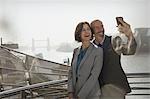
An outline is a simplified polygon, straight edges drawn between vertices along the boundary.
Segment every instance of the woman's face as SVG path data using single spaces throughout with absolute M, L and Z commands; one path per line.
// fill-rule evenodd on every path
M 90 41 L 91 39 L 91 35 L 92 35 L 90 27 L 86 24 L 84 24 L 81 32 L 81 39 L 82 43 L 84 41 Z

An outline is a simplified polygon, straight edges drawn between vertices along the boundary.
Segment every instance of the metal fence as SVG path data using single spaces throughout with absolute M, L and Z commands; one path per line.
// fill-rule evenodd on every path
M 47 97 L 54 99 L 59 98 L 63 98 L 67 96 L 67 90 L 65 85 L 67 84 L 67 80 L 54 80 L 56 81 L 51 81 L 39 83 L 31 85 L 23 86 L 25 87 L 20 87 L 4 91 L 0 92 L 0 98 L 13 97 L 20 99 L 32 99 L 38 97 L 44 97 L 42 98 L 46 97 L 49 98 Z
M 25 99 L 37 97 L 41 97 L 45 99 L 47 98 L 45 97 L 55 97 L 54 99 L 58 97 L 63 97 L 65 96 L 67 92 L 66 91 L 66 80 L 62 80 L 65 79 L 67 79 L 68 67 L 70 66 L 66 65 L 57 63 L 39 58 L 17 51 L 1 46 L 0 47 L 0 93 L 0 98 L 10 97 L 12 99 L 17 99 L 15 98 L 21 99 Z M 51 82 L 53 82 L 54 80 L 55 84 Z M 47 85 L 42 85 L 45 84 Z
M 150 73 L 129 73 L 127 74 L 126 74 L 128 78 L 130 86 L 131 86 L 132 92 L 128 94 L 128 97 L 133 96 L 131 97 L 136 96 L 138 96 L 136 97 L 141 96 L 143 96 L 141 97 L 146 96 L 150 98 Z M 146 99 L 148 99 L 147 97 Z

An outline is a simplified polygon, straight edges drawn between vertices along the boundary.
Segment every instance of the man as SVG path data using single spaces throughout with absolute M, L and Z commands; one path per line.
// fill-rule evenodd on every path
M 119 53 L 123 53 L 125 55 L 132 55 L 135 53 L 137 44 L 134 37 L 129 24 L 122 20 L 119 20 L 122 25 L 119 25 L 118 28 L 119 32 L 124 33 L 125 35 L 128 39 L 127 44 L 122 45 L 120 44 L 119 43 L 119 47 L 114 45 L 117 45 L 118 42 L 114 40 L 112 40 L 111 36 L 108 36 L 104 34 L 104 29 L 102 21 L 98 20 L 95 20 L 91 22 L 91 27 L 94 33 L 95 38 L 96 39 L 92 42 L 96 45 L 103 48 L 104 56 L 103 59 L 104 57 L 103 65 L 101 73 L 99 77 L 99 81 L 101 86 L 102 96 L 101 94 L 101 99 L 125 99 L 125 95 L 130 92 L 131 92 L 131 89 L 127 80 L 127 78 L 121 66 L 121 54 Z M 116 48 L 117 47 L 121 50 L 115 50 Z M 118 37 L 117 38 L 118 40 Z M 112 41 L 114 42 L 111 42 Z

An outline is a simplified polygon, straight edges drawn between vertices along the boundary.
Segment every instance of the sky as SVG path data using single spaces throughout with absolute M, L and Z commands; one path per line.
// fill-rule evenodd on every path
M 93 19 L 98 19 L 102 20 L 104 25 L 106 34 L 111 35 L 118 32 L 116 26 L 116 22 L 115 17 L 118 16 L 123 16 L 125 21 L 127 21 L 131 26 L 134 32 L 134 28 L 145 27 L 150 27 L 150 21 L 149 16 L 148 9 L 150 9 L 150 4 L 149 0 L 0 0 L 0 37 L 2 37 L 5 43 L 6 42 L 13 42 L 18 43 L 23 46 L 31 46 L 32 42 L 32 39 L 37 40 L 45 40 L 49 38 L 51 46 L 55 46 L 60 44 L 63 43 L 73 43 L 74 41 L 74 34 L 75 28 L 78 23 L 82 21 L 86 21 L 90 23 Z

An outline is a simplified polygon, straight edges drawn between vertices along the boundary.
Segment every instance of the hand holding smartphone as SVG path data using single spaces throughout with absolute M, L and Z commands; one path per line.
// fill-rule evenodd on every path
M 116 17 L 117 24 L 118 26 L 123 24 L 119 21 L 123 21 L 123 17 Z
M 127 44 L 127 37 L 125 35 L 126 32 L 122 31 L 122 29 L 121 29 L 121 31 L 119 31 L 119 36 L 121 38 L 122 41 L 122 44 Z M 125 23 L 123 19 L 123 17 L 116 17 L 117 24 L 119 26 L 120 25 L 123 26 L 122 28 L 126 29 L 125 28 L 121 22 L 124 22 Z M 121 22 L 120 22 L 121 21 Z M 119 27 L 120 28 L 120 27 Z

